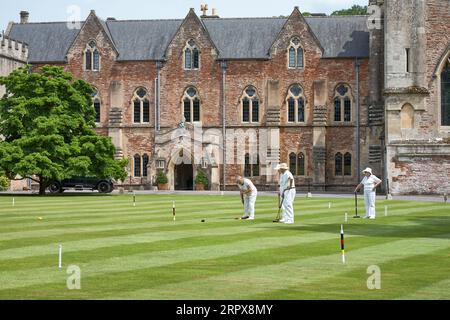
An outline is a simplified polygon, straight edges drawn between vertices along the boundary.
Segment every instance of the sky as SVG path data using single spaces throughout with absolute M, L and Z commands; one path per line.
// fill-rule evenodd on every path
M 100 18 L 113 17 L 117 19 L 175 19 L 184 18 L 188 12 L 189 8 L 194 8 L 197 14 L 201 15 L 200 5 L 204 3 L 208 4 L 209 10 L 216 7 L 217 13 L 220 17 L 269 17 L 290 14 L 295 6 L 299 6 L 300 11 L 329 14 L 336 10 L 350 7 L 354 4 L 367 5 L 368 0 L 13 0 L 0 0 L 0 31 L 6 29 L 9 21 L 20 22 L 19 11 L 26 11 L 30 13 L 29 22 L 63 21 L 84 20 L 92 8 Z

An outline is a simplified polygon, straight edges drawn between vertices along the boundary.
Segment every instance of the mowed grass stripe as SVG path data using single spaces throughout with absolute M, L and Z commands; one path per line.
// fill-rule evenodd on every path
M 241 271 L 219 275 L 210 278 L 160 286 L 149 290 L 145 289 L 124 293 L 114 297 L 121 299 L 174 299 L 173 291 L 177 292 L 176 299 L 251 299 L 262 292 L 281 290 L 289 287 L 298 286 L 327 279 L 331 279 L 341 273 L 363 268 L 373 265 L 416 255 L 430 254 L 435 251 L 450 247 L 447 239 L 419 239 L 410 240 L 400 240 L 355 250 L 349 253 L 347 264 L 343 265 L 339 254 L 335 254 L 304 259 L 293 260 L 288 262 L 246 269 Z M 446 234 L 442 237 L 449 237 L 450 234 Z
M 144 220 L 142 223 L 133 223 L 131 220 L 124 223 L 119 224 L 112 222 L 108 225 L 100 224 L 96 226 L 89 222 L 86 227 L 84 226 L 73 230 L 67 227 L 62 229 L 36 230 L 29 232 L 18 232 L 5 234 L 1 234 L 0 236 L 10 240 L 0 242 L 0 248 L 4 249 L 9 248 L 23 247 L 33 241 L 34 240 L 28 236 L 35 235 L 39 237 L 34 241 L 36 244 L 49 243 L 49 242 L 60 241 L 60 239 L 55 239 L 54 235 L 68 235 L 74 233 L 81 232 L 80 236 L 85 236 L 92 238 L 89 233 L 99 232 L 104 232 L 108 230 L 122 230 L 122 233 L 126 233 L 127 228 L 132 229 L 136 229 L 135 233 L 142 233 L 146 231 L 145 229 L 158 228 L 164 228 L 169 231 L 178 230 L 187 226 L 195 229 L 199 223 L 197 219 L 189 219 L 191 220 L 179 221 L 174 224 L 170 222 L 164 221 L 153 222 Z M 315 218 L 306 220 L 302 218 L 298 220 L 300 225 L 307 223 L 312 223 L 319 224 L 323 221 L 328 223 L 341 222 L 341 217 L 334 215 L 329 215 L 323 218 Z M 209 222 L 214 221 L 214 223 L 208 223 L 208 227 L 218 227 L 216 223 L 227 223 L 234 226 L 233 220 L 228 218 L 218 218 L 217 220 L 209 219 Z M 263 221 L 264 216 L 270 219 L 271 215 L 261 215 L 259 220 L 252 222 L 248 222 L 254 225 L 257 223 L 265 223 L 269 221 Z M 420 223 L 411 221 L 406 223 L 402 222 L 402 226 L 414 226 Z M 390 217 L 389 220 L 391 225 L 390 230 L 395 226 L 395 218 Z M 15 241 L 14 234 L 19 238 L 26 239 L 26 241 Z M 362 221 L 370 224 L 374 224 L 377 222 L 371 221 Z M 360 222 L 355 220 L 350 220 L 350 224 L 353 222 Z M 135 232 L 132 230 L 128 232 L 130 233 Z M 420 228 L 417 232 L 421 232 Z M 412 232 L 416 230 L 408 230 Z M 374 230 L 378 230 L 376 227 Z
M 403 299 L 409 296 L 413 297 L 429 299 L 433 297 L 446 298 L 450 298 L 450 290 L 444 291 L 442 286 L 446 283 L 443 279 L 448 279 L 450 275 L 449 272 L 442 272 L 442 266 L 446 265 L 448 260 L 448 249 L 434 251 L 423 255 L 420 254 L 388 261 L 384 263 L 376 264 L 380 269 L 380 287 L 377 289 L 369 289 L 367 285 L 367 280 L 372 274 L 367 272 L 367 266 L 348 271 L 335 276 L 331 279 L 327 278 L 323 280 L 288 287 L 281 290 L 276 290 L 258 294 L 251 299 L 271 299 L 274 297 L 281 297 L 284 299 L 309 299 L 313 300 L 320 299 L 335 300 L 346 299 Z M 432 264 L 428 263 L 431 259 L 435 262 Z
M 131 195 L 108 197 L 86 197 L 89 203 L 81 197 L 42 197 L 30 197 L 29 205 L 33 204 L 34 199 L 48 201 L 47 210 L 45 205 L 38 209 L 47 212 L 42 223 L 34 220 L 39 214 L 29 213 L 24 214 L 20 206 L 7 209 L 0 204 L 0 223 L 0 243 L 0 249 L 10 250 L 36 247 L 55 246 L 51 253 L 15 258 L 0 259 L 1 279 L 27 279 L 24 274 L 56 269 L 57 261 L 57 244 L 61 242 L 65 245 L 69 243 L 100 241 L 118 237 L 117 242 L 105 247 L 76 249 L 63 253 L 64 267 L 71 263 L 82 265 L 83 290 L 70 293 L 65 287 L 66 273 L 62 270 L 64 280 L 15 286 L 0 291 L 0 297 L 82 298 L 119 297 L 121 292 L 130 292 L 162 288 L 178 283 L 182 286 L 194 279 L 206 280 L 236 272 L 284 264 L 292 261 L 335 254 L 339 262 L 339 224 L 343 222 L 343 213 L 348 210 L 349 218 L 353 213 L 353 199 L 297 199 L 295 204 L 296 214 L 296 225 L 288 226 L 270 223 L 277 211 L 276 197 L 258 197 L 257 221 L 234 221 L 234 217 L 242 214 L 242 207 L 237 196 L 204 196 L 152 195 L 138 200 L 138 207 L 132 207 Z M 350 219 L 345 228 L 349 256 L 356 250 L 405 239 L 415 241 L 420 237 L 441 240 L 448 240 L 449 227 L 447 223 L 448 207 L 435 203 L 387 202 L 390 216 L 384 217 L 384 201 L 377 201 L 378 219 L 374 221 Z M 354 269 L 309 284 L 316 284 L 319 292 L 334 292 L 342 287 L 338 281 L 352 276 Z M 278 294 L 284 297 L 309 297 L 303 293 L 295 290 L 296 285 L 274 290 L 263 291 L 251 296 L 258 298 L 277 298 Z M 408 266 L 413 269 L 420 255 L 413 255 L 382 263 L 383 270 L 389 266 L 391 275 Z M 419 287 L 432 287 L 450 276 L 436 268 L 437 277 L 426 277 L 415 286 L 398 283 L 401 288 L 415 290 Z M 235 246 L 247 246 L 269 238 L 278 244 L 273 247 L 263 247 L 248 251 L 231 253 Z M 113 261 L 114 269 L 102 274 L 85 274 L 85 267 Z M 423 270 L 430 273 L 433 264 L 444 266 L 442 257 L 435 251 L 422 255 L 430 261 L 423 264 Z M 164 235 L 160 240 L 136 243 L 132 241 L 121 244 L 119 238 L 139 237 L 148 233 Z M 53 198 L 79 202 L 78 206 L 68 206 L 53 210 Z M 137 258 L 159 260 L 161 254 L 166 258 L 165 263 L 148 266 Z M 177 222 L 171 222 L 171 198 L 175 198 L 177 206 Z M 202 256 L 206 248 L 225 251 L 221 255 L 209 257 Z M 192 256 L 180 260 L 168 258 L 180 252 L 191 250 Z M 183 233 L 188 236 L 175 239 L 166 236 L 175 233 Z M 366 294 L 368 298 L 393 297 L 387 294 L 372 295 Z M 129 269 L 134 260 L 142 265 L 136 269 Z M 302 238 L 306 243 L 291 242 L 290 238 Z M 251 284 L 259 279 L 258 273 L 255 278 L 250 275 L 248 280 Z M 361 198 L 359 209 L 360 214 L 364 215 L 363 202 Z M 239 288 L 234 298 L 245 297 Z M 208 223 L 200 224 L 200 218 L 206 218 Z M 214 230 L 222 230 L 228 234 L 217 234 Z M 232 231 L 237 227 L 242 227 L 242 231 Z M 207 235 L 201 232 L 207 229 L 211 232 Z M 84 211 L 74 214 L 80 207 Z M 356 272 L 361 273 L 364 268 L 358 268 Z M 328 209 L 329 200 L 333 206 Z M 153 200 L 162 201 L 158 205 Z M 358 282 L 354 279 L 352 287 Z
M 206 236 L 211 235 L 223 235 L 246 232 L 253 232 L 259 230 L 256 228 L 248 228 L 248 226 L 242 225 L 241 226 L 220 228 L 213 228 L 209 227 L 199 228 L 194 232 L 190 230 L 182 230 L 166 232 L 145 232 L 136 234 L 134 233 L 122 236 L 103 237 L 99 237 L 91 239 L 81 240 L 66 242 L 61 242 L 65 252 L 71 252 L 83 250 L 90 250 L 102 248 L 106 248 L 128 244 L 149 243 L 164 240 L 174 240 L 202 235 Z M 0 261 L 45 255 L 54 254 L 58 244 L 55 243 L 46 245 L 38 245 L 25 247 L 0 250 Z
M 103 215 L 99 215 L 93 212 L 89 218 L 84 216 L 74 215 L 60 215 L 56 218 L 52 216 L 43 215 L 44 220 L 37 220 L 36 216 L 27 218 L 28 222 L 14 223 L 9 223 L 2 221 L 3 228 L 0 227 L 0 232 L 5 232 L 17 229 L 24 231 L 26 227 L 32 229 L 37 228 L 44 229 L 53 226 L 62 226 L 75 225 L 79 227 L 87 225 L 114 223 L 122 221 L 127 223 L 133 218 L 140 218 L 151 221 L 151 220 L 166 217 L 171 219 L 171 211 L 167 208 L 162 209 L 156 208 L 151 209 L 139 208 L 127 209 L 133 211 L 123 214 L 122 211 L 112 207 L 111 210 Z M 422 206 L 418 206 L 414 209 L 407 208 L 407 210 L 393 209 L 389 210 L 389 215 L 410 214 L 418 212 L 428 212 L 443 207 L 438 205 L 431 207 Z M 208 214 L 208 216 L 219 214 L 224 215 L 229 213 L 231 217 L 235 213 L 237 215 L 242 213 L 235 209 L 226 209 L 211 211 L 210 206 L 203 208 L 196 208 L 195 212 L 199 214 Z M 312 212 L 302 209 L 297 209 L 297 218 L 306 219 L 312 215 L 340 214 L 339 212 L 327 210 L 323 210 Z M 264 212 L 274 212 L 271 206 L 266 207 L 259 207 L 257 217 L 264 217 Z M 185 217 L 190 208 L 183 206 L 178 209 L 178 217 Z M 384 213 L 379 213 L 379 217 L 383 217 Z M 229 208 L 229 204 L 223 208 Z
M 261 250 L 269 248 L 279 248 L 290 245 L 297 244 L 305 244 L 326 239 L 330 239 L 335 237 L 334 235 L 317 233 L 307 238 L 295 236 L 290 236 L 282 237 L 284 241 L 280 241 L 280 237 L 270 237 L 258 238 L 257 241 L 237 241 L 229 244 L 200 246 L 193 248 L 137 254 L 124 257 L 115 257 L 107 259 L 101 259 L 78 265 L 82 269 L 85 277 L 95 276 L 111 272 L 121 272 L 161 266 L 187 261 L 205 260 L 209 259 L 236 255 L 257 250 Z M 2 290 L 33 285 L 64 281 L 66 275 L 55 267 L 49 267 L 47 268 L 41 268 L 15 271 L 5 272 L 0 272 L 0 290 Z M 76 264 L 76 260 L 67 263 Z
M 32 202 L 27 205 L 22 205 L 10 206 L 0 203 L 1 208 L 0 215 L 5 218 L 15 218 L 19 212 L 23 216 L 47 212 L 51 214 L 53 212 L 59 212 L 62 210 L 66 213 L 75 213 L 94 209 L 99 212 L 106 211 L 113 207 L 125 209 L 134 208 L 131 201 L 118 200 L 111 198 L 101 203 L 95 202 L 69 203 L 55 203 L 51 197 L 37 206 L 33 197 L 26 200 Z M 176 200 L 176 206 L 185 205 L 191 206 L 193 203 L 196 206 L 208 205 L 225 206 L 232 204 L 239 206 L 240 202 L 238 197 L 233 197 L 229 196 L 221 201 L 202 201 Z M 329 211 L 327 201 L 322 201 L 307 199 L 296 199 L 295 204 L 304 210 L 323 209 L 323 211 Z M 151 210 L 152 207 L 171 208 L 172 202 L 175 198 L 163 200 L 155 200 L 153 197 L 148 199 L 137 202 L 137 208 L 143 207 Z M 274 197 L 258 197 L 256 208 L 263 206 L 272 206 L 276 209 L 278 200 Z M 342 208 L 353 209 L 353 204 L 348 200 L 337 203 L 335 201 L 330 210 L 334 210 Z M 408 207 L 408 202 L 397 203 L 389 201 L 379 201 L 376 205 L 381 206 L 387 205 L 392 208 L 399 207 Z M 358 204 L 358 209 L 364 209 L 363 201 Z M 425 204 L 429 206 L 437 205 L 436 203 Z
M 62 236 L 66 237 L 72 234 L 77 234 L 81 237 L 96 238 L 89 235 L 92 233 L 100 234 L 98 238 L 111 235 L 107 231 L 116 231 L 127 234 L 138 233 L 145 233 L 153 229 L 165 229 L 170 232 L 182 229 L 199 227 L 199 221 L 197 217 L 194 219 L 180 219 L 176 222 L 165 220 L 167 221 L 150 221 L 146 219 L 135 224 L 136 220 L 132 220 L 118 224 L 114 222 L 107 224 L 101 224 L 95 225 L 89 222 L 87 226 L 77 227 L 64 226 L 66 228 L 37 230 L 19 232 L 15 232 L 0 234 L 0 250 L 18 248 L 28 246 L 33 242 L 33 246 L 48 243 L 52 243 L 61 239 L 56 236 Z M 235 225 L 236 221 L 226 216 L 226 218 L 208 219 L 208 228 L 223 227 L 223 224 Z M 261 224 L 266 224 L 270 221 L 271 214 L 260 214 L 258 219 L 254 221 L 242 221 L 236 223 L 247 223 L 250 226 L 258 226 Z M 324 219 L 316 217 L 307 220 L 301 219 L 299 225 L 309 224 L 313 223 L 318 225 Z M 328 223 L 340 223 L 342 218 L 337 215 L 328 215 L 326 221 Z M 417 225 L 417 222 L 403 221 L 400 225 L 404 227 Z M 392 218 L 390 223 L 396 225 Z M 22 241 L 16 241 L 20 239 L 25 239 Z M 263 220 L 267 217 L 269 220 Z

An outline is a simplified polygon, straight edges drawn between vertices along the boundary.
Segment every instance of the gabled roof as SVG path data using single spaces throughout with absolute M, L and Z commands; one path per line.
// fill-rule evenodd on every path
M 324 48 L 324 58 L 328 58 L 339 57 L 343 58 L 356 57 L 369 57 L 369 31 L 367 25 L 367 16 L 329 16 L 327 17 L 306 17 L 305 19 Z
M 286 22 L 287 18 L 207 18 L 201 20 L 213 43 L 219 51 L 219 59 L 269 59 L 269 49 Z M 100 21 L 111 41 L 119 53 L 118 60 L 163 60 L 166 49 L 184 20 L 114 20 Z M 366 24 L 367 16 L 349 16 L 335 17 L 305 17 L 306 21 L 324 50 L 323 58 L 334 58 L 369 57 L 369 31 Z M 64 62 L 66 54 L 80 30 L 67 28 L 66 22 L 54 22 L 52 23 L 41 23 L 13 24 L 9 36 L 29 44 L 29 62 Z
M 9 36 L 29 44 L 29 62 L 63 62 L 69 48 L 78 34 L 79 30 L 75 29 L 69 29 L 66 22 L 53 22 L 51 23 L 43 23 L 13 24 Z
M 269 48 L 284 24 L 286 20 L 285 18 L 220 18 L 218 19 L 204 19 L 203 21 L 219 51 L 219 59 L 268 59 Z
M 181 24 L 183 20 L 146 20 L 124 21 L 107 21 L 106 23 L 113 39 L 119 52 L 118 60 L 162 60 L 164 56 L 166 48 Z

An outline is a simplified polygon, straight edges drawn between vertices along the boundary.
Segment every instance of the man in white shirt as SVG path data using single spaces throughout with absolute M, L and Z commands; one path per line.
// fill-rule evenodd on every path
M 280 177 L 279 184 L 280 182 L 279 191 L 279 195 L 281 196 L 282 206 L 282 213 L 281 218 L 279 222 L 287 224 L 294 224 L 294 211 L 293 204 L 296 194 L 294 177 L 290 171 L 288 165 L 285 163 L 280 163 L 275 169 L 279 171 Z
M 355 194 L 362 187 L 364 187 L 364 192 L 365 208 L 366 214 L 364 218 L 375 219 L 376 215 L 375 208 L 376 188 L 381 184 L 382 180 L 375 176 L 372 172 L 371 168 L 367 168 L 362 172 L 365 176 L 355 190 Z
M 240 194 L 241 200 L 244 206 L 244 216 L 240 219 L 244 220 L 248 219 L 249 220 L 254 220 L 255 206 L 257 195 L 257 190 L 256 188 L 250 179 L 244 178 L 240 176 L 237 176 L 236 180 L 238 188 L 240 189 Z

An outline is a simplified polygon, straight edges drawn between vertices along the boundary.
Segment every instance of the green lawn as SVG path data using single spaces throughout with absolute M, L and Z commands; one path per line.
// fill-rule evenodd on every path
M 67 195 L 47 197 L 27 196 L 15 197 L 15 207 L 10 196 L 0 196 L 0 299 L 450 299 L 450 204 L 395 201 L 377 201 L 377 220 L 353 219 L 353 199 L 334 199 L 297 197 L 295 204 L 296 220 L 295 225 L 284 225 L 271 223 L 277 212 L 276 197 L 258 197 L 255 221 L 234 220 L 241 214 L 242 207 L 237 196 L 187 195 L 138 195 L 136 208 L 132 204 L 132 196 Z M 68 290 L 66 284 L 68 265 L 78 265 L 81 270 L 81 290 Z M 381 290 L 367 289 L 367 267 L 377 265 L 381 271 Z M 344 223 L 347 263 L 341 263 L 339 225 Z M 58 270 L 58 246 L 61 242 L 63 249 L 63 268 Z M 176 201 L 177 212 L 176 221 L 172 219 L 172 200 Z M 348 212 L 349 222 L 344 222 L 344 212 Z M 359 212 L 364 215 L 362 198 Z M 388 205 L 388 216 L 383 212 Z

